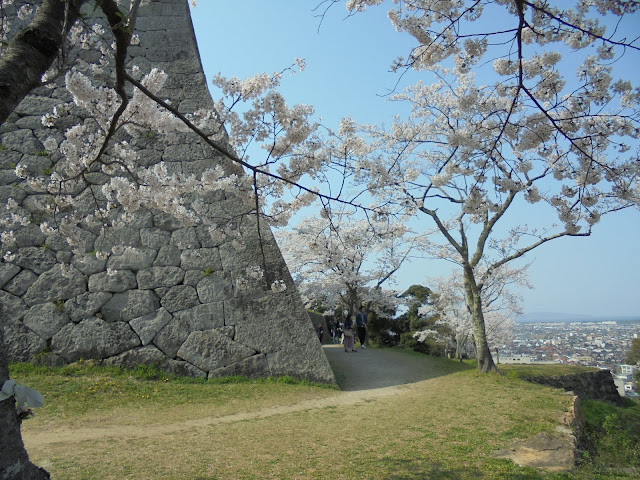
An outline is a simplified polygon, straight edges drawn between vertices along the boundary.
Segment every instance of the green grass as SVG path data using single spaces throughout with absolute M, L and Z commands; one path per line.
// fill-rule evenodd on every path
M 625 400 L 622 407 L 595 400 L 584 400 L 582 404 L 587 442 L 587 449 L 584 453 L 585 463 L 581 468 L 582 471 L 594 474 L 593 478 L 640 478 L 640 403 L 629 400 Z M 627 477 L 623 475 L 635 473 L 636 477 Z
M 505 375 L 525 379 L 538 376 L 557 376 L 568 375 L 590 371 L 596 371 L 596 368 L 590 367 L 556 364 L 558 365 L 531 365 L 509 364 L 499 364 L 498 367 L 501 373 Z
M 249 405 L 241 406 L 243 399 L 255 400 L 257 405 L 271 406 L 287 400 L 289 395 L 296 399 L 299 391 L 309 390 L 327 390 L 330 395 L 332 387 L 304 381 L 297 381 L 289 377 L 258 379 L 249 379 L 245 377 L 227 377 L 209 380 L 178 376 L 163 372 L 151 366 L 140 366 L 135 369 L 125 369 L 115 366 L 110 367 L 98 366 L 93 361 L 81 361 L 62 367 L 43 367 L 26 363 L 10 365 L 10 376 L 18 381 L 45 394 L 45 405 L 36 412 L 41 421 L 70 421 L 78 424 L 85 417 L 101 418 L 116 410 L 122 414 L 131 416 L 148 408 L 165 412 L 167 422 L 175 420 L 175 412 L 191 412 L 180 418 L 192 418 L 202 413 L 195 407 L 205 405 L 234 413 L 228 407 L 249 408 Z M 290 389 L 282 389 L 281 385 L 291 385 Z
M 585 416 L 590 426 L 593 445 L 586 462 L 571 474 L 545 473 L 492 457 L 493 452 L 542 432 L 553 432 L 570 401 L 562 391 L 525 382 L 514 375 L 478 374 L 471 364 L 424 356 L 420 357 L 440 375 L 410 387 L 401 387 L 400 394 L 341 403 L 344 394 L 336 389 L 286 378 L 258 380 L 235 377 L 209 382 L 167 375 L 147 366 L 132 371 L 82 362 L 67 367 L 49 368 L 20 364 L 10 367 L 13 379 L 38 390 L 46 396 L 45 406 L 23 424 L 24 437 L 32 461 L 52 472 L 52 478 L 94 480 L 149 479 L 340 479 L 363 478 L 374 479 L 509 480 L 637 478 L 637 461 L 627 464 L 625 454 L 638 434 L 634 426 L 618 443 L 610 444 L 615 433 L 630 423 L 636 427 L 640 414 L 635 406 L 623 409 L 585 402 Z M 309 408 L 295 410 L 289 408 L 307 401 Z

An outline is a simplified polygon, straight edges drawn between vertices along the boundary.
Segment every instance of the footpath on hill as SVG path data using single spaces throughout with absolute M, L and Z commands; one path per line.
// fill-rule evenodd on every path
M 343 381 L 342 390 L 346 392 L 362 391 L 407 385 L 438 376 L 444 373 L 437 370 L 431 362 L 425 362 L 424 357 L 390 349 L 365 349 L 361 348 L 355 353 L 347 353 L 341 345 L 325 345 L 324 350 L 337 376 L 342 377 Z
M 174 434 L 187 430 L 206 426 L 244 421 L 333 406 L 350 405 L 383 397 L 403 394 L 413 384 L 442 374 L 422 358 L 402 352 L 383 349 L 361 349 L 354 353 L 346 353 L 341 345 L 327 345 L 323 348 L 337 376 L 341 379 L 342 391 L 333 396 L 308 400 L 294 404 L 274 407 L 231 415 L 206 417 L 168 424 L 148 425 L 142 430 L 139 426 L 119 425 L 73 428 L 49 428 L 44 431 L 24 432 L 24 440 L 28 448 L 41 447 L 49 444 L 62 442 L 71 444 L 113 437 L 134 439 Z

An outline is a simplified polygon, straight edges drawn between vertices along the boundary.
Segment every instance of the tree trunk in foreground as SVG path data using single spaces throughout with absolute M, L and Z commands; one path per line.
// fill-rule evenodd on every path
M 476 356 L 478 364 L 478 370 L 484 373 L 493 371 L 497 372 L 498 370 L 494 362 L 488 345 L 482 308 L 481 296 L 474 277 L 472 268 L 469 266 L 464 266 L 464 280 L 466 300 L 467 306 L 471 313 L 473 330 L 476 349 Z
M 50 478 L 49 473 L 31 463 L 23 443 L 20 430 L 20 421 L 18 417 L 14 396 L 0 402 L 0 480 L 44 480 Z M 3 331 L 0 327 L 0 388 L 9 377 L 8 363 L 6 357 L 3 339 Z
M 44 0 L 31 24 L 26 27 L 13 37 L 5 48 L 0 59 L 0 123 L 4 122 L 26 95 L 34 88 L 40 85 L 42 75 L 47 71 L 59 54 L 66 35 L 78 17 L 80 6 L 87 0 Z
M 59 54 L 66 34 L 78 17 L 79 7 L 87 0 L 44 0 L 31 24 L 25 28 L 9 41 L 0 59 L 0 123 L 4 122 L 14 109 L 33 88 L 40 85 L 40 79 Z M 49 473 L 30 462 L 21 437 L 20 424 L 16 409 L 15 399 L 11 397 L 0 402 L 0 480 L 41 480 L 50 478 Z M 9 376 L 8 364 L 3 341 L 3 331 L 0 327 L 0 389 Z

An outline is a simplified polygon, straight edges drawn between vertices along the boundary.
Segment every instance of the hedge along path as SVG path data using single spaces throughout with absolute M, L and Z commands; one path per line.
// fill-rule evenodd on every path
M 392 396 L 402 395 L 417 388 L 422 388 L 422 383 L 447 373 L 446 368 L 439 369 L 425 357 L 386 349 L 361 349 L 356 353 L 345 353 L 341 345 L 327 345 L 324 349 L 335 372 L 345 380 L 342 390 L 335 395 L 322 398 L 305 400 L 298 403 L 221 416 L 211 416 L 166 424 L 147 424 L 143 426 L 138 425 L 116 424 L 75 428 L 48 426 L 41 429 L 25 429 L 22 434 L 27 449 L 34 451 L 56 444 L 75 444 L 92 440 L 103 441 L 111 438 L 130 439 L 157 438 L 205 427 L 266 418 L 293 413 L 330 407 L 348 406 Z

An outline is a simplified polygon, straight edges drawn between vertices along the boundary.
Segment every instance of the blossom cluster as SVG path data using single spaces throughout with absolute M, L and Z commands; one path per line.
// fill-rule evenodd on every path
M 395 307 L 399 302 L 397 292 L 381 288 L 386 282 L 393 283 L 393 275 L 402 265 L 419 242 L 403 221 L 377 221 L 354 217 L 352 210 L 333 211 L 330 218 L 316 217 L 305 217 L 294 228 L 277 231 L 277 238 L 282 252 L 304 298 L 308 305 L 321 305 L 328 308 L 342 307 L 344 311 L 356 312 L 358 304 L 371 302 L 376 308 Z

